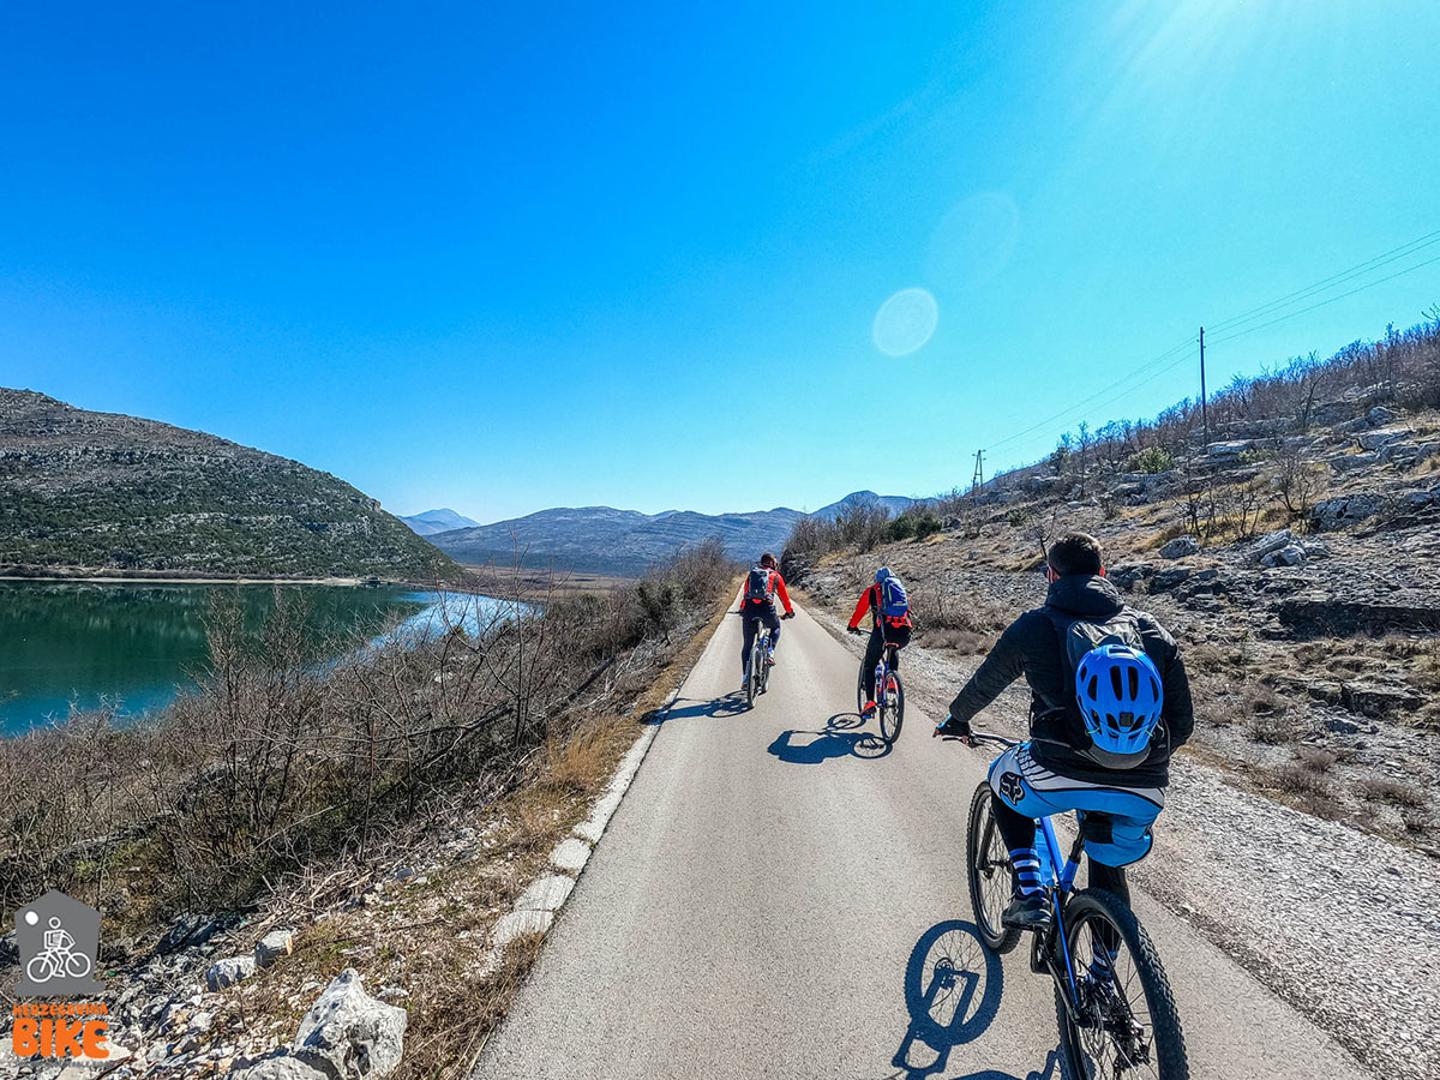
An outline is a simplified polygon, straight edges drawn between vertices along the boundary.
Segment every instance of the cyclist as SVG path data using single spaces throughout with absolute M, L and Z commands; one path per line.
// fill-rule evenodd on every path
M 859 625 L 868 610 L 872 615 L 872 627 L 862 666 L 866 701 L 861 716 L 868 719 L 876 711 L 875 692 L 875 671 L 885 644 L 893 644 L 899 649 L 909 643 L 913 625 L 909 613 L 908 598 L 902 582 L 889 568 L 881 566 L 875 573 L 874 583 L 863 591 L 858 600 L 847 628 L 852 634 L 864 634 Z M 895 669 L 899 667 L 898 651 L 895 658 Z
M 1003 634 L 951 705 L 936 734 L 969 737 L 971 719 L 1023 674 L 1031 691 L 1030 740 L 998 757 L 989 771 L 995 820 L 1011 855 L 1014 896 L 1001 917 L 1004 926 L 1037 930 L 1050 925 L 1052 911 L 1041 889 L 1035 818 L 1078 810 L 1090 860 L 1090 884 L 1130 900 L 1123 867 L 1144 857 L 1152 846 L 1151 826 L 1163 808 L 1170 755 L 1192 735 L 1194 721 L 1189 680 L 1176 642 L 1152 615 L 1128 607 L 1104 574 L 1100 544 L 1092 536 L 1076 532 L 1061 537 L 1047 551 L 1048 592 L 1044 606 L 1021 615 Z
M 794 612 L 784 580 L 777 568 L 775 556 L 769 552 L 765 552 L 747 574 L 740 596 L 739 611 L 742 617 L 743 630 L 742 659 L 742 692 L 748 687 L 750 676 L 750 654 L 761 623 L 772 632 L 766 663 L 772 666 L 776 663 L 774 653 L 780 637 L 781 629 L 774 602 L 777 593 L 783 605 L 785 618 L 793 618 Z

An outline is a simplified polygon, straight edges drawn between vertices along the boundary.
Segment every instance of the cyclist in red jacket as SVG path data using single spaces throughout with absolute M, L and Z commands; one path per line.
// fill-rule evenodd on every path
M 875 670 L 887 641 L 901 648 L 909 643 L 913 625 L 909 612 L 907 595 L 899 578 L 887 566 L 876 570 L 875 582 L 860 595 L 848 626 L 849 632 L 860 635 L 860 622 L 868 610 L 872 615 L 872 628 L 863 663 L 866 702 L 861 716 L 868 719 L 875 711 Z M 898 651 L 895 658 L 895 668 L 899 667 Z
M 747 575 L 741 591 L 739 609 L 743 625 L 742 664 L 742 691 L 747 688 L 751 673 L 749 669 L 750 657 L 755 638 L 762 623 L 771 631 L 770 646 L 766 662 L 770 665 L 775 665 L 774 652 L 780 636 L 780 618 L 775 610 L 774 600 L 777 593 L 783 605 L 785 618 L 793 618 L 794 612 L 784 580 L 778 571 L 775 556 L 767 551 Z

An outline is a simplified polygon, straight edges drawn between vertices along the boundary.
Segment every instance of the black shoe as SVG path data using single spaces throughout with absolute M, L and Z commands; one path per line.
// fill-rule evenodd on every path
M 1049 899 L 1042 893 L 1016 897 L 1006 908 L 1001 915 L 1002 925 L 1007 928 L 1025 930 L 1039 930 L 1049 928 L 1053 919 Z

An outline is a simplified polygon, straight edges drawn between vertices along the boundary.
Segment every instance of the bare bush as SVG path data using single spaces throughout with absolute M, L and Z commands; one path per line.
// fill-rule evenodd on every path
M 86 898 L 102 899 L 122 866 L 139 866 L 147 872 L 128 881 L 129 903 L 152 911 L 233 907 L 317 858 L 346 852 L 361 858 L 377 838 L 457 786 L 498 793 L 511 783 L 529 753 L 644 689 L 670 650 L 673 630 L 698 625 L 727 594 L 736 569 L 716 541 L 689 552 L 642 579 L 606 593 L 571 596 L 513 593 L 497 605 L 452 595 L 431 627 L 398 629 L 377 641 L 311 643 L 304 633 L 304 610 L 291 593 L 281 597 L 258 637 L 247 635 L 236 605 L 222 597 L 208 614 L 209 663 L 196 688 L 151 721 L 122 729 L 105 713 L 72 717 L 68 723 L 0 743 L 0 773 L 15 780 L 0 788 L 0 904 L 8 910 L 53 883 Z

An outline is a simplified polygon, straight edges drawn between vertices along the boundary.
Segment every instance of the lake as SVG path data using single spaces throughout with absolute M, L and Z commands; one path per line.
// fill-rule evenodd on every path
M 52 717 L 64 718 L 72 705 L 90 709 L 110 701 L 122 715 L 135 716 L 169 703 L 207 659 L 205 618 L 213 597 L 222 591 L 240 598 L 247 626 L 259 628 L 275 601 L 273 585 L 191 585 L 54 582 L 0 582 L 0 737 L 17 735 Z M 400 587 L 361 588 L 308 586 L 283 586 L 304 596 L 312 635 L 318 641 L 340 634 L 373 638 L 400 622 L 397 633 L 422 633 L 445 618 L 474 625 L 479 610 L 499 604 L 486 598 L 433 593 Z

